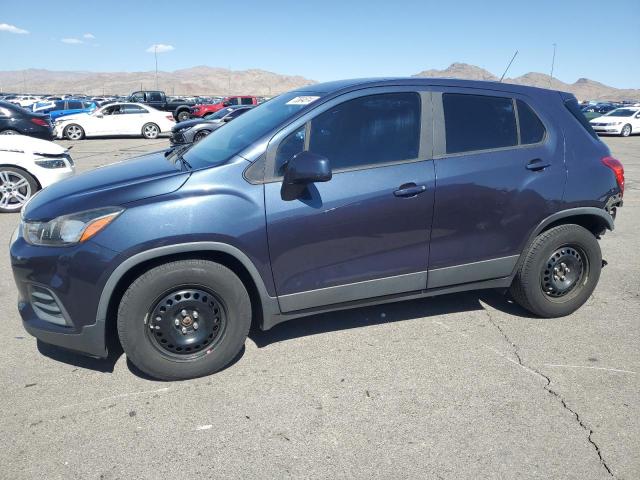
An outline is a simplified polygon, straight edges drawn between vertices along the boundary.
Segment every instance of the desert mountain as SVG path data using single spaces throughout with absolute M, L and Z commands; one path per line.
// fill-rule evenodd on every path
M 202 66 L 168 72 L 158 71 L 158 88 L 170 94 L 184 94 L 217 95 L 240 94 L 273 95 L 316 82 L 299 76 L 288 76 L 257 69 L 239 71 Z M 128 94 L 139 89 L 155 89 L 155 71 L 135 72 L 97 72 L 75 71 L 53 71 L 36 69 L 0 72 L 0 91 L 11 92 L 54 93 L 82 93 L 92 95 L 115 94 Z
M 167 92 L 167 94 L 202 95 L 250 94 L 271 96 L 306 85 L 316 82 L 300 76 L 283 75 L 258 69 L 238 71 L 205 66 L 199 66 L 170 72 L 158 71 L 158 88 Z M 92 95 L 115 94 L 128 94 L 138 89 L 155 89 L 155 71 L 133 72 L 52 71 L 37 69 L 28 70 L 0 72 L 0 92 L 63 93 L 83 93 Z M 618 89 L 589 79 L 581 78 L 571 85 L 541 73 L 531 72 L 515 78 L 506 78 L 505 82 L 573 92 L 579 100 L 640 100 L 640 89 Z M 414 75 L 418 77 L 437 77 L 497 81 L 498 77 L 488 71 L 476 66 L 462 63 L 454 63 L 444 70 L 427 70 Z
M 640 89 L 619 89 L 585 78 L 581 78 L 571 85 L 543 73 L 531 72 L 515 78 L 505 78 L 503 82 L 565 91 L 573 93 L 580 100 L 640 100 Z M 420 77 L 433 77 L 496 81 L 500 79 L 490 72 L 479 67 L 463 63 L 454 63 L 444 70 L 425 70 L 413 76 Z

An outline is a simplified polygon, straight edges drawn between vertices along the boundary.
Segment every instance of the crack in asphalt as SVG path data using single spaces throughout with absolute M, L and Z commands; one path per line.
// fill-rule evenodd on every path
M 573 415 L 578 424 L 588 435 L 587 440 L 592 445 L 595 450 L 600 462 L 607 472 L 612 478 L 616 478 L 608 464 L 604 459 L 600 448 L 596 442 L 592 438 L 594 431 L 584 424 L 578 412 L 569 407 L 563 397 L 551 387 L 551 378 L 535 368 L 524 363 L 519 353 L 519 348 L 517 344 L 510 339 L 510 338 L 497 322 L 493 318 L 491 313 L 485 306 L 485 312 L 490 323 L 498 330 L 505 340 L 512 348 L 512 352 L 521 366 L 537 374 L 547 382 L 544 388 L 548 393 L 552 395 L 561 403 L 562 407 Z

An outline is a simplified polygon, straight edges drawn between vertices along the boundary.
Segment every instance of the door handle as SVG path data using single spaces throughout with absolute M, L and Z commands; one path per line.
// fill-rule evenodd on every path
M 410 183 L 401 185 L 398 190 L 394 191 L 394 195 L 397 197 L 413 197 L 418 195 L 426 191 L 426 185 L 421 185 L 419 186 L 414 183 Z
M 547 161 L 537 158 L 535 159 L 531 160 L 527 163 L 526 168 L 529 170 L 535 171 L 539 171 L 543 170 L 551 165 L 551 163 Z

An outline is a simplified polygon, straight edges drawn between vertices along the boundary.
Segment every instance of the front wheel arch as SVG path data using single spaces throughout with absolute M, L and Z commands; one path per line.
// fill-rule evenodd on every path
M 105 324 L 105 338 L 108 349 L 119 348 L 119 342 L 117 332 L 117 315 L 119 304 L 125 292 L 136 279 L 153 268 L 166 263 L 182 260 L 207 260 L 219 263 L 228 268 L 239 277 L 249 294 L 253 315 L 252 326 L 262 328 L 263 322 L 263 311 L 273 312 L 277 307 L 277 300 L 269 296 L 260 275 L 252 265 L 248 268 L 246 264 L 248 258 L 243 261 L 238 259 L 234 254 L 220 250 L 208 249 L 199 250 L 186 248 L 182 251 L 155 255 L 153 251 L 143 252 L 140 256 L 150 258 L 144 258 L 139 262 L 132 261 L 132 265 L 127 266 L 126 261 L 113 272 L 103 290 L 98 307 L 97 321 Z M 166 249 L 180 250 L 180 245 L 175 245 Z M 117 271 L 124 265 L 121 273 Z M 162 246 L 159 250 L 165 250 Z

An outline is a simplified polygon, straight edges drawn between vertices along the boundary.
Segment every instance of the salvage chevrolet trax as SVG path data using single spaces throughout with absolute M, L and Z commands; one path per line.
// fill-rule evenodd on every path
M 622 205 L 624 170 L 581 115 L 575 98 L 567 93 L 499 83 L 411 78 L 346 81 L 314 85 L 280 96 L 253 109 L 194 145 L 122 162 L 71 178 L 39 192 L 24 208 L 22 222 L 11 243 L 11 262 L 20 297 L 18 305 L 26 330 L 40 340 L 97 357 L 107 356 L 107 340 L 115 334 L 129 359 L 144 372 L 159 379 L 182 379 L 211 374 L 228 365 L 242 348 L 252 322 L 263 330 L 293 318 L 327 311 L 475 289 L 506 289 L 520 305 L 539 317 L 564 317 L 580 307 L 595 289 L 603 265 L 598 238 L 613 227 L 616 210 Z

